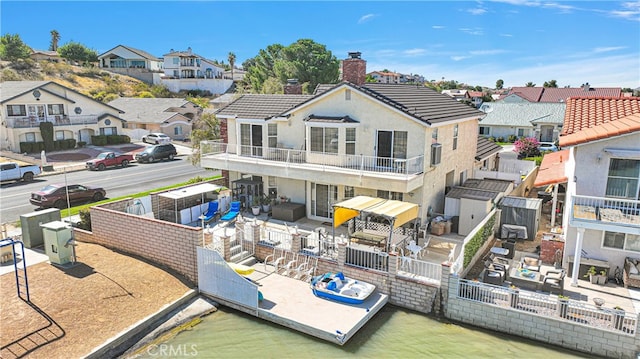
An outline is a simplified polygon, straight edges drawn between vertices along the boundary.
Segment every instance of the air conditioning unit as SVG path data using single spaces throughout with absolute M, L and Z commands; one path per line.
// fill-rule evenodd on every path
M 438 165 L 441 163 L 442 145 L 443 144 L 435 143 L 431 145 L 431 165 L 434 166 Z

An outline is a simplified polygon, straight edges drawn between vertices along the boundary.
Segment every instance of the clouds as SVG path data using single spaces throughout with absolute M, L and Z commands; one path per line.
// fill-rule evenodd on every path
M 359 24 L 363 24 L 372 20 L 379 15 L 373 14 L 367 14 L 360 17 L 357 23 Z

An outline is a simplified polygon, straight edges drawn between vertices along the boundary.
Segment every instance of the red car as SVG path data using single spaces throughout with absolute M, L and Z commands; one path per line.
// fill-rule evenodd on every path
M 64 184 L 53 184 L 45 187 L 39 191 L 31 193 L 30 204 L 43 208 L 57 208 L 62 209 L 67 207 L 67 194 Z M 82 202 L 86 203 L 99 201 L 105 198 L 106 192 L 103 188 L 86 186 L 76 184 L 68 185 L 69 193 L 68 199 L 70 203 L 77 203 Z

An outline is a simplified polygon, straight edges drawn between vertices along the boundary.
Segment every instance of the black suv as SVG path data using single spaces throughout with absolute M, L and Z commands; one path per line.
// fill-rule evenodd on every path
M 175 146 L 171 144 L 160 144 L 162 145 L 157 145 L 146 148 L 145 150 L 135 155 L 136 162 L 153 162 L 157 160 L 165 160 L 163 159 L 173 160 L 177 153 Z

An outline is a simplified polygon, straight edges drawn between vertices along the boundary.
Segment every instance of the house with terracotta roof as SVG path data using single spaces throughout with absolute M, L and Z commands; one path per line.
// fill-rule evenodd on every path
M 400 83 L 401 76 L 402 75 L 394 72 L 378 71 L 374 71 L 367 74 L 371 76 L 376 82 L 381 83 L 396 83 L 394 84 Z
M 559 162 L 565 173 L 547 176 L 543 185 L 567 182 L 566 203 L 562 223 L 565 233 L 565 242 L 563 262 L 571 275 L 574 285 L 581 276 L 579 271 L 585 268 L 579 263 L 594 263 L 608 270 L 611 278 L 616 268 L 623 268 L 626 257 L 640 257 L 640 98 L 636 97 L 574 97 L 567 100 L 564 124 L 559 142 L 567 152 Z
M 360 195 L 400 200 L 417 204 L 421 207 L 420 217 L 424 222 L 430 212 L 443 213 L 446 187 L 459 185 L 472 176 L 477 154 L 477 124 L 482 112 L 423 86 L 364 82 L 366 63 L 357 52 L 341 62 L 342 83 L 334 84 L 320 84 L 313 95 L 292 94 L 270 95 L 248 94 L 241 96 L 216 112 L 221 125 L 222 141 L 202 143 L 201 167 L 220 169 L 230 182 L 229 188 L 238 189 L 234 184 L 243 181 L 252 184 L 251 191 L 234 191 L 234 195 L 246 205 L 252 202 L 251 197 L 265 193 L 277 198 L 286 197 L 291 203 L 301 205 L 307 218 L 324 221 L 332 220 L 332 204 Z
M 122 135 L 125 121 L 121 116 L 122 110 L 104 103 L 97 101 L 70 88 L 51 81 L 5 81 L 0 83 L 0 105 L 2 106 L 0 131 L 1 149 L 18 153 L 23 152 L 21 143 L 29 143 L 28 147 L 33 149 L 35 145 L 30 144 L 44 142 L 39 125 L 46 122 L 53 124 L 53 137 L 54 141 L 72 140 L 92 144 L 92 136 L 103 135 Z
M 468 91 L 465 96 L 466 99 L 477 108 L 478 108 L 482 105 L 483 101 L 483 97 L 484 95 L 482 91 Z
M 133 139 L 139 140 L 144 136 L 152 132 L 157 133 L 163 133 L 175 140 L 182 140 L 190 138 L 193 121 L 198 119 L 203 111 L 199 106 L 183 98 L 119 98 L 109 102 L 109 105 L 120 109 L 124 112 L 122 116 L 126 121 L 124 132 Z
M 491 102 L 482 104 L 480 108 L 486 115 L 481 118 L 479 125 L 479 134 L 486 137 L 501 138 L 505 141 L 511 136 L 518 138 L 525 137 L 535 137 L 538 141 L 545 142 L 554 142 L 557 140 L 563 124 L 566 104 L 562 103 L 541 103 L 519 102 L 501 102 Z
M 587 97 L 591 98 L 600 97 L 622 97 L 622 92 L 621 88 L 592 88 L 589 83 L 587 83 L 578 88 L 571 88 L 567 87 L 561 88 L 533 87 L 512 87 L 507 94 L 499 99 L 505 102 L 531 102 L 560 103 L 564 102 L 571 97 Z

